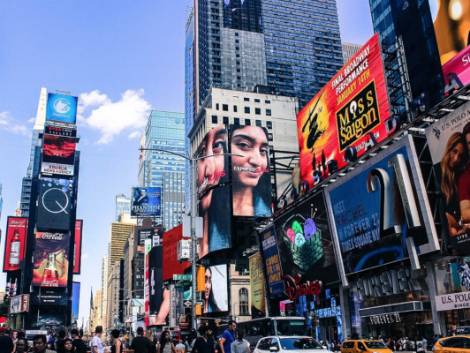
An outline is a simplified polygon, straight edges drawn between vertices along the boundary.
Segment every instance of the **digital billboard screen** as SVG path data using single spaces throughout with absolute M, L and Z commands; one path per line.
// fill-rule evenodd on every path
M 266 274 L 266 280 L 268 285 L 270 297 L 281 297 L 284 293 L 284 285 L 282 268 L 278 245 L 275 233 L 275 227 L 270 227 L 260 234 L 260 240 L 262 253 Z
M 203 309 L 204 314 L 212 314 L 226 312 L 229 310 L 228 301 L 228 269 L 226 263 L 221 265 L 217 265 L 205 267 L 205 287 L 203 295 L 204 306 Z
M 456 55 L 442 66 L 443 74 L 445 82 L 445 89 L 446 93 L 451 93 L 455 90 L 457 90 L 464 87 L 470 83 L 470 46 L 468 46 Z
M 423 181 L 412 138 L 407 136 L 369 160 L 326 188 L 327 206 L 330 213 L 333 238 L 337 245 L 338 263 L 343 263 L 345 274 L 355 273 L 408 258 L 406 242 L 407 235 L 411 235 L 412 230 L 424 226 L 427 242 L 418 247 L 418 254 L 439 250 L 439 245 Z
M 37 213 L 37 221 L 36 225 L 38 230 L 55 230 L 68 231 L 71 227 L 71 214 L 73 210 L 75 201 L 73 198 L 73 181 L 68 179 L 46 178 L 39 179 L 39 193 Z
M 371 147 L 387 138 L 394 130 L 396 126 L 391 123 L 386 123 L 390 116 L 390 111 L 378 34 L 375 34 L 338 72 L 300 112 L 297 116 L 297 128 L 299 143 L 301 180 L 311 187 L 364 154 Z
M 73 268 L 73 274 L 80 274 L 81 270 L 81 262 L 82 242 L 83 220 L 76 220 L 75 224 L 74 235 L 74 247 Z
M 57 124 L 51 124 L 50 122 L 46 122 L 44 129 L 44 134 L 47 135 L 52 135 L 66 137 L 73 138 L 77 137 L 77 129 L 75 126 L 65 125 L 58 126 Z
M 20 269 L 21 262 L 24 260 L 26 243 L 28 231 L 28 218 L 22 217 L 14 217 L 10 216 L 7 220 L 7 225 L 5 245 L 3 268 L 3 272 L 16 271 Z
M 48 93 L 48 97 L 46 109 L 46 121 L 54 121 L 67 124 L 75 124 L 76 122 L 77 109 L 78 97 L 63 94 L 55 93 Z
M 43 141 L 43 149 L 41 167 L 41 173 L 44 175 L 58 175 L 73 176 L 74 172 L 74 166 L 76 143 L 76 138 L 49 134 L 45 134 Z
M 66 287 L 67 285 L 69 264 L 70 232 L 41 232 L 37 231 L 35 235 L 35 244 L 33 256 L 34 261 L 32 285 L 43 287 Z
M 157 217 L 161 215 L 161 187 L 132 187 L 131 212 L 131 217 Z
M 441 193 L 440 202 L 441 218 L 445 226 L 443 230 L 449 245 L 459 251 L 464 250 L 460 245 L 466 244 L 470 245 L 470 158 L 470 103 L 467 102 L 435 123 L 426 130 L 426 136 L 434 168 L 439 180 L 439 186 Z
M 265 279 L 261 254 L 258 252 L 249 257 L 250 286 L 251 300 L 251 315 L 253 318 L 266 316 L 266 306 Z

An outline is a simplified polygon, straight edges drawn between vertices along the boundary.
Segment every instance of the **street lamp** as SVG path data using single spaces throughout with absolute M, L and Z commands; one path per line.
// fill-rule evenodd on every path
M 208 158 L 226 156 L 232 156 L 245 157 L 242 155 L 229 153 L 215 154 L 193 158 L 185 154 L 164 149 L 156 147 L 150 148 L 139 148 L 140 151 L 154 151 L 166 153 L 177 156 L 186 160 L 189 161 L 192 178 L 190 186 L 191 205 L 189 214 L 191 227 L 191 258 L 192 280 L 192 325 L 193 329 L 197 329 L 197 324 L 195 307 L 196 301 L 196 264 L 197 258 L 196 254 L 197 248 L 196 244 L 197 238 L 195 233 L 197 212 L 196 211 L 196 176 L 196 162 Z

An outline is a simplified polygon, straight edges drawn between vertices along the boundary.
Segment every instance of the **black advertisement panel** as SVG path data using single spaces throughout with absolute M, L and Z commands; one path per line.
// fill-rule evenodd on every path
M 155 234 L 155 232 L 153 228 L 148 228 L 146 229 L 138 229 L 137 232 L 137 244 L 140 245 L 144 245 L 145 241 L 145 239 L 153 239 L 153 237 Z
M 38 230 L 47 230 L 68 231 L 71 227 L 71 214 L 73 210 L 74 203 L 73 196 L 73 181 L 66 179 L 44 178 L 39 180 L 39 193 L 37 213 L 37 221 L 36 225 Z
M 158 312 L 162 302 L 163 292 L 163 283 L 162 260 L 162 256 L 163 246 L 157 246 L 152 248 L 149 255 L 149 308 L 150 314 L 154 314 Z
M 67 296 L 65 292 L 65 289 L 61 288 L 53 288 L 37 287 L 33 287 L 34 291 L 32 295 L 32 303 L 35 305 L 54 305 L 63 306 L 67 305 Z

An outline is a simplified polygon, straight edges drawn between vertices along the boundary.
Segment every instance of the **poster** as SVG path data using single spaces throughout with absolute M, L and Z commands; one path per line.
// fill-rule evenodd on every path
M 263 258 L 269 291 L 269 295 L 272 297 L 279 297 L 283 295 L 284 291 L 284 284 L 281 263 L 277 241 L 275 235 L 275 227 L 270 227 L 261 234 L 260 235 L 260 239 Z
M 75 124 L 76 122 L 77 109 L 78 97 L 57 93 L 48 93 L 48 96 L 46 110 L 46 121 L 51 121 L 68 124 Z
M 82 236 L 83 224 L 83 220 L 76 220 L 75 224 L 74 233 L 74 248 L 73 269 L 73 274 L 80 274 L 81 270 L 81 264 L 82 242 Z
M 212 314 L 226 312 L 229 310 L 228 301 L 228 269 L 226 264 L 205 267 L 205 286 L 203 296 L 204 305 L 203 310 L 204 314 Z
M 28 218 L 22 217 L 14 217 L 10 216 L 7 220 L 7 225 L 3 267 L 3 272 L 16 271 L 20 269 L 21 263 L 24 259 L 26 243 L 28 231 Z
M 252 318 L 261 317 L 266 317 L 265 283 L 265 279 L 263 267 L 261 254 L 258 252 L 253 255 L 249 257 L 250 286 L 251 300 L 251 314 Z
M 157 217 L 161 215 L 161 187 L 132 187 L 131 212 L 131 217 Z

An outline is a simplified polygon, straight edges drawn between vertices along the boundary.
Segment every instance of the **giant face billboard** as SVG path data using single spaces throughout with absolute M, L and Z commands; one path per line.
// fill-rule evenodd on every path
M 4 272 L 20 270 L 20 265 L 24 258 L 26 242 L 28 231 L 28 218 L 20 217 L 13 217 L 9 216 L 7 220 L 7 227 L 5 245 L 3 268 Z
M 302 180 L 312 186 L 321 181 L 332 173 L 364 154 L 370 147 L 382 141 L 393 132 L 395 127 L 391 121 L 386 123 L 390 113 L 379 38 L 376 33 L 322 89 L 300 112 L 297 117 L 297 126 L 300 154 L 300 171 Z
M 36 232 L 35 239 L 35 246 L 33 255 L 34 261 L 32 285 L 43 287 L 66 287 L 67 285 L 69 264 L 70 232 Z
M 421 228 L 426 234 L 426 242 L 418 248 L 418 254 L 439 250 L 439 245 L 413 141 L 410 136 L 405 136 L 402 140 L 389 147 L 328 187 L 326 195 L 327 205 L 330 213 L 331 225 L 339 263 L 344 265 L 344 272 L 339 268 L 342 275 L 363 271 L 407 258 L 406 238 Z M 346 282 L 345 276 L 341 278 Z
M 56 93 L 48 93 L 48 97 L 46 109 L 46 121 L 52 121 L 69 124 L 75 124 L 76 120 L 78 98 L 74 96 L 67 95 Z
M 53 175 L 55 174 L 60 175 L 73 176 L 74 168 L 74 162 L 76 143 L 76 139 L 72 137 L 67 137 L 49 134 L 45 134 L 43 142 L 43 150 L 41 166 L 41 173 L 44 175 Z
M 204 305 L 203 310 L 204 314 L 212 314 L 226 312 L 229 310 L 228 301 L 228 275 L 226 263 L 221 265 L 210 266 L 205 268 L 205 289 L 203 295 Z
M 37 213 L 37 221 L 36 225 L 38 230 L 55 230 L 68 231 L 71 227 L 70 221 L 75 202 L 73 198 L 73 180 L 50 178 L 43 178 L 39 180 L 39 193 Z
M 132 187 L 131 214 L 132 217 L 157 217 L 161 215 L 161 187 Z
M 76 220 L 74 232 L 74 247 L 73 268 L 73 274 L 80 274 L 81 270 L 81 262 L 82 240 L 83 220 Z
M 426 130 L 426 135 L 433 164 L 438 177 L 441 197 L 442 222 L 446 225 L 443 230 L 448 239 L 447 243 L 458 251 L 463 249 L 457 245 L 470 244 L 470 126 L 470 103 L 468 102 L 455 110 L 446 117 L 441 119 Z

